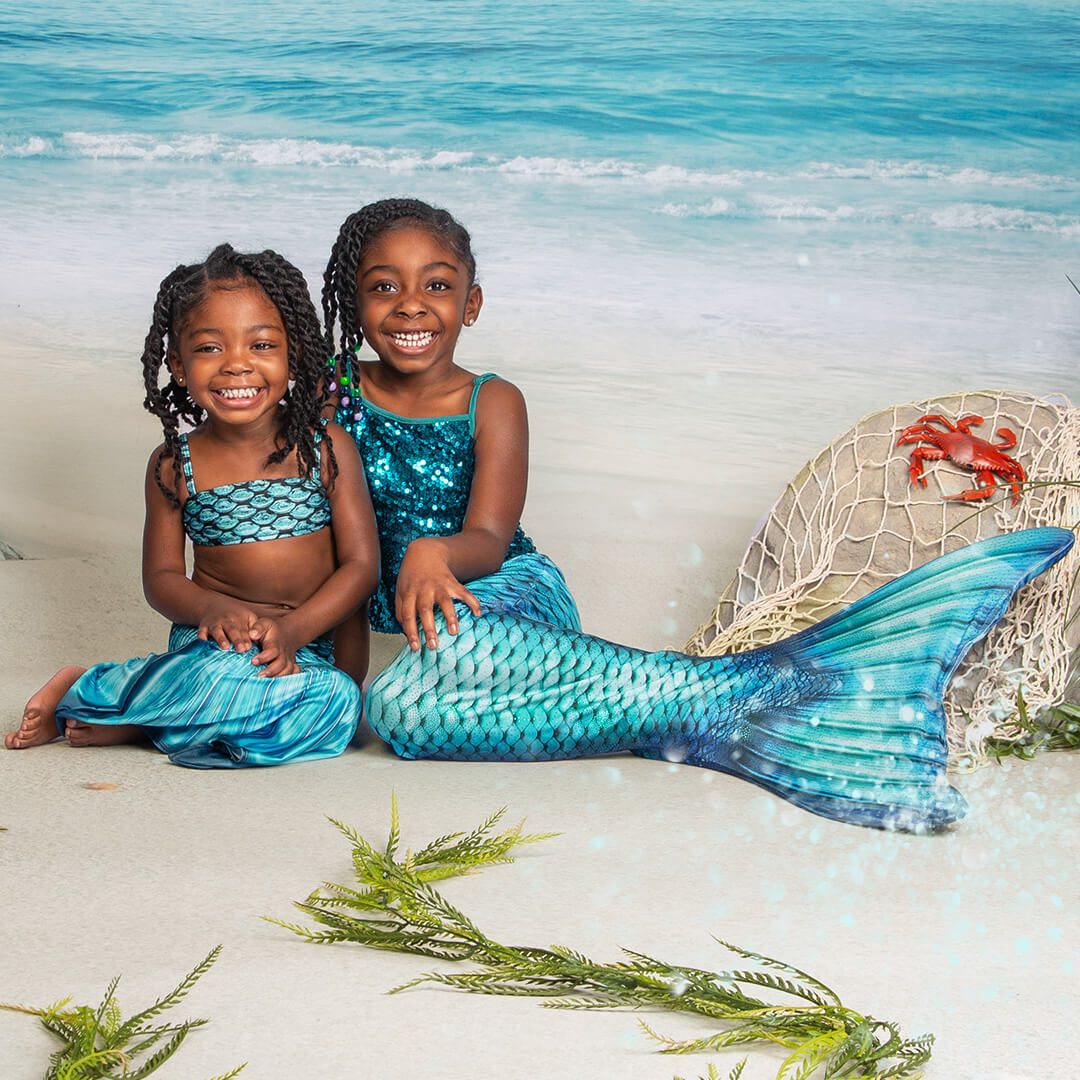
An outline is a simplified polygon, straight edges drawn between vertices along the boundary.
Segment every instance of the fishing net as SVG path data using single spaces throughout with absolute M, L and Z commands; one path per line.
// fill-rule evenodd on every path
M 867 416 L 823 450 L 796 475 L 758 527 L 734 577 L 722 594 L 713 614 L 684 647 L 694 655 L 717 655 L 750 649 L 786 637 L 849 604 L 885 582 L 936 557 L 997 533 L 1043 525 L 1080 525 L 1080 412 L 1065 397 L 1041 398 L 1017 392 L 973 391 L 897 406 Z M 950 753 L 971 765 L 984 757 L 984 741 L 991 736 L 1007 740 L 1021 737 L 1017 697 L 1022 694 L 1029 716 L 1070 696 L 1070 665 L 1080 640 L 1079 589 L 1073 589 L 1080 567 L 1080 543 L 1057 565 L 1020 591 L 1005 616 L 988 637 L 974 647 L 956 672 L 946 699 Z M 946 460 L 924 462 L 926 489 L 912 484 L 909 473 L 910 454 L 917 444 L 896 446 L 901 432 L 927 414 L 938 414 L 953 422 L 975 413 L 986 422 L 971 427 L 971 434 L 999 445 L 995 431 L 1002 426 L 1017 434 L 1017 446 L 1002 451 L 1023 465 L 1028 478 L 1017 506 L 1002 481 L 988 500 L 944 502 L 943 498 L 974 488 L 974 474 Z

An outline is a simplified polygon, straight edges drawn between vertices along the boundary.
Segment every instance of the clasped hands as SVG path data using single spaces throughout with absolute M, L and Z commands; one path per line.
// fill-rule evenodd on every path
M 277 617 L 259 614 L 240 602 L 225 597 L 211 603 L 203 615 L 198 628 L 199 639 L 212 641 L 225 651 L 232 648 L 239 652 L 248 652 L 258 645 L 258 650 L 252 657 L 252 664 L 262 667 L 258 675 L 268 677 L 295 674 L 300 670 L 295 659 L 296 650 L 307 642 L 297 642 L 290 633 L 286 621 L 288 611 Z

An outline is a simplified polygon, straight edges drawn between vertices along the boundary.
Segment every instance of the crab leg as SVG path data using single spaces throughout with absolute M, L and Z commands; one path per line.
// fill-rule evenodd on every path
M 923 460 L 944 460 L 947 456 L 945 451 L 937 448 L 919 447 L 912 451 L 909 469 L 911 482 L 927 487 L 928 482 L 923 475 Z

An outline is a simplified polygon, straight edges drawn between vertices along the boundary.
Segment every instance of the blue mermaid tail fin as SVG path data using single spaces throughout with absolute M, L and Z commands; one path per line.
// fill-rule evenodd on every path
M 784 641 L 726 659 L 738 669 L 734 678 L 753 689 L 735 719 L 735 731 L 706 745 L 707 735 L 688 747 L 687 763 L 708 766 L 746 778 L 815 813 L 864 826 L 919 831 L 943 826 L 963 816 L 968 807 L 946 778 L 947 749 L 942 698 L 952 673 L 969 649 L 999 621 L 1016 590 L 1061 558 L 1073 544 L 1073 533 L 1062 528 L 1038 528 L 993 537 L 934 560 L 874 591 L 843 611 Z

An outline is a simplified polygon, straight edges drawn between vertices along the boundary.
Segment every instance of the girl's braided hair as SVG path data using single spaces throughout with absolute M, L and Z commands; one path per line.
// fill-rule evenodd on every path
M 413 198 L 393 198 L 370 203 L 349 216 L 341 226 L 325 272 L 322 299 L 324 319 L 331 348 L 337 347 L 339 362 L 343 368 L 363 340 L 356 315 L 357 275 L 364 251 L 373 240 L 391 229 L 414 227 L 426 229 L 449 248 L 467 269 L 470 287 L 476 281 L 476 266 L 469 233 L 449 212 Z M 335 344 L 335 336 L 340 322 L 340 338 Z
M 284 399 L 276 450 L 267 458 L 266 465 L 279 463 L 295 450 L 301 475 L 310 475 L 317 462 L 313 431 L 330 396 L 325 381 L 326 346 L 306 282 L 300 271 L 272 249 L 256 253 L 239 253 L 226 243 L 215 248 L 203 263 L 178 266 L 161 282 L 142 356 L 146 409 L 161 420 L 165 444 L 155 464 L 155 480 L 171 504 L 179 506 L 178 492 L 182 486 L 178 431 L 181 420 L 193 425 L 201 423 L 207 414 L 174 379 L 159 387 L 159 376 L 169 351 L 177 351 L 183 322 L 213 287 L 240 288 L 254 284 L 260 287 L 279 311 L 286 333 L 291 387 Z M 331 486 L 338 470 L 331 440 L 325 437 L 329 462 L 328 479 Z M 161 477 L 161 463 L 166 456 L 173 459 L 173 488 L 166 484 Z

